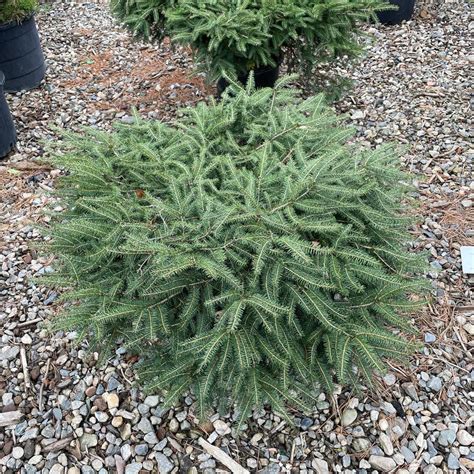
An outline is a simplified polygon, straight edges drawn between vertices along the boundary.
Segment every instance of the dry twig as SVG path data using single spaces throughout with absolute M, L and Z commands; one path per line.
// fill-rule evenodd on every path
M 48 358 L 46 366 L 46 369 L 39 392 L 39 399 L 38 403 L 41 414 L 44 410 L 43 399 L 43 394 L 45 383 L 46 382 L 49 371 L 50 364 L 51 360 L 52 359 Z
M 31 388 L 31 383 L 28 368 L 28 364 L 26 354 L 26 350 L 24 346 L 20 346 L 20 358 L 22 366 L 26 390 Z

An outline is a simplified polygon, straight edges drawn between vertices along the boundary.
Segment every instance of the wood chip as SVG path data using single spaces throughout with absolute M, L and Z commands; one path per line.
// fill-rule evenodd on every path
M 217 447 L 209 443 L 201 437 L 200 437 L 198 441 L 201 447 L 209 454 L 229 469 L 235 474 L 250 474 L 249 471 L 244 468 L 236 462 L 228 455 L 224 451 Z
M 0 427 L 4 427 L 14 425 L 18 423 L 21 419 L 23 417 L 23 413 L 19 411 L 10 411 L 12 412 L 0 413 Z
M 52 443 L 48 445 L 43 448 L 43 451 L 48 452 L 52 452 L 61 450 L 69 446 L 69 445 L 74 438 L 72 436 L 65 438 Z
M 23 370 L 24 380 L 26 390 L 27 389 L 31 388 L 30 376 L 29 375 L 28 365 L 25 346 L 24 348 L 23 345 L 20 349 L 20 358 Z

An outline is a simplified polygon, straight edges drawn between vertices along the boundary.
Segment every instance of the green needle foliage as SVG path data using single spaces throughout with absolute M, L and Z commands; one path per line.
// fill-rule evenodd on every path
M 190 45 L 195 53 L 197 63 L 208 73 L 211 80 L 216 80 L 224 75 L 244 74 L 253 69 L 268 66 L 275 67 L 283 52 L 292 66 L 310 77 L 316 64 L 339 57 L 354 56 L 361 52 L 360 25 L 374 17 L 374 12 L 387 7 L 386 0 L 170 0 L 113 0 L 112 7 L 117 17 L 137 35 L 148 40 L 161 40 L 166 33 L 173 41 L 185 45 Z
M 50 251 L 58 256 L 57 273 L 49 278 L 51 283 L 72 289 L 63 296 L 71 302 L 66 312 L 56 322 L 57 328 L 73 328 L 95 348 L 106 350 L 119 339 L 144 357 L 141 379 L 150 391 L 164 391 L 170 404 L 191 387 L 202 411 L 217 401 L 223 408 L 236 401 L 244 420 L 252 407 L 268 403 L 284 415 L 284 402 L 301 409 L 309 407 L 318 385 L 331 392 L 334 379 L 341 383 L 356 383 L 361 378 L 369 385 L 374 371 L 384 372 L 384 357 L 404 360 L 414 347 L 391 329 L 411 330 L 405 315 L 419 305 L 409 297 L 422 289 L 423 280 L 415 276 L 423 267 L 419 258 L 406 251 L 408 221 L 401 203 L 408 188 L 394 149 L 361 150 L 346 144 L 353 132 L 340 126 L 333 112 L 324 105 L 323 95 L 303 100 L 284 86 L 294 78 L 288 77 L 272 89 L 253 90 L 251 81 L 245 90 L 234 84 L 220 103 L 200 104 L 174 125 L 137 119 L 132 125 L 119 125 L 113 133 L 88 130 L 84 136 L 70 135 L 53 157 L 56 165 L 70 170 L 58 192 L 66 211 L 57 216 L 51 230 Z
M 177 3 L 177 0 L 111 0 L 110 3 L 112 11 L 119 21 L 129 28 L 135 36 L 148 40 L 161 41 L 166 35 L 165 16 L 165 12 L 167 8 Z
M 38 4 L 37 0 L 0 0 L 0 24 L 12 22 L 12 21 L 19 22 L 30 16 L 37 10 Z

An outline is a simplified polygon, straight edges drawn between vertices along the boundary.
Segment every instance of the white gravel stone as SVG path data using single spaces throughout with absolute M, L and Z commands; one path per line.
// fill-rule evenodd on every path
M 357 418 L 357 411 L 352 408 L 348 408 L 343 411 L 341 418 L 341 425 L 346 427 L 347 426 L 351 425 Z
M 391 456 L 393 455 L 394 451 L 393 445 L 391 440 L 389 436 L 385 433 L 381 433 L 379 437 L 379 441 L 382 448 L 386 455 Z
M 219 436 L 224 436 L 228 434 L 230 434 L 231 430 L 228 424 L 224 422 L 221 420 L 215 420 L 213 424 L 215 430 Z
M 370 456 L 368 461 L 372 467 L 383 472 L 389 472 L 394 469 L 395 469 L 396 465 L 395 461 L 392 459 L 388 457 L 379 456 L 375 455 L 371 455 L 373 456 Z
M 156 458 L 160 474 L 167 474 L 173 470 L 174 468 L 174 463 L 171 462 L 168 457 L 161 453 L 156 453 Z
M 32 343 L 32 339 L 30 335 L 28 334 L 24 334 L 21 339 L 21 342 L 26 345 L 30 345 Z
M 474 437 L 467 431 L 463 429 L 462 429 L 458 431 L 457 435 L 457 439 L 460 444 L 464 446 L 473 446 L 474 442 Z
M 24 453 L 23 447 L 15 446 L 12 450 L 11 454 L 14 459 L 20 459 L 23 457 Z
M 314 458 L 311 464 L 311 465 L 316 472 L 318 474 L 328 474 L 330 473 L 328 463 L 322 459 Z

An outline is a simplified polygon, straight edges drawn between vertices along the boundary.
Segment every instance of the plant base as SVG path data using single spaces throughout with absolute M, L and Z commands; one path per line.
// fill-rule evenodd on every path
M 415 0 L 389 0 L 389 3 L 393 5 L 398 6 L 398 10 L 390 10 L 378 12 L 377 14 L 379 21 L 383 24 L 388 24 L 390 25 L 399 24 L 403 21 L 406 21 L 411 19 L 413 15 L 415 6 Z
M 259 68 L 254 71 L 254 76 L 255 84 L 256 88 L 274 87 L 275 84 L 278 79 L 279 75 L 279 66 L 277 66 L 272 68 L 270 67 Z M 220 78 L 217 84 L 217 89 L 219 98 L 225 90 L 229 85 L 228 81 L 224 78 Z M 239 82 L 245 85 L 247 83 L 250 73 L 240 75 L 238 78 Z

